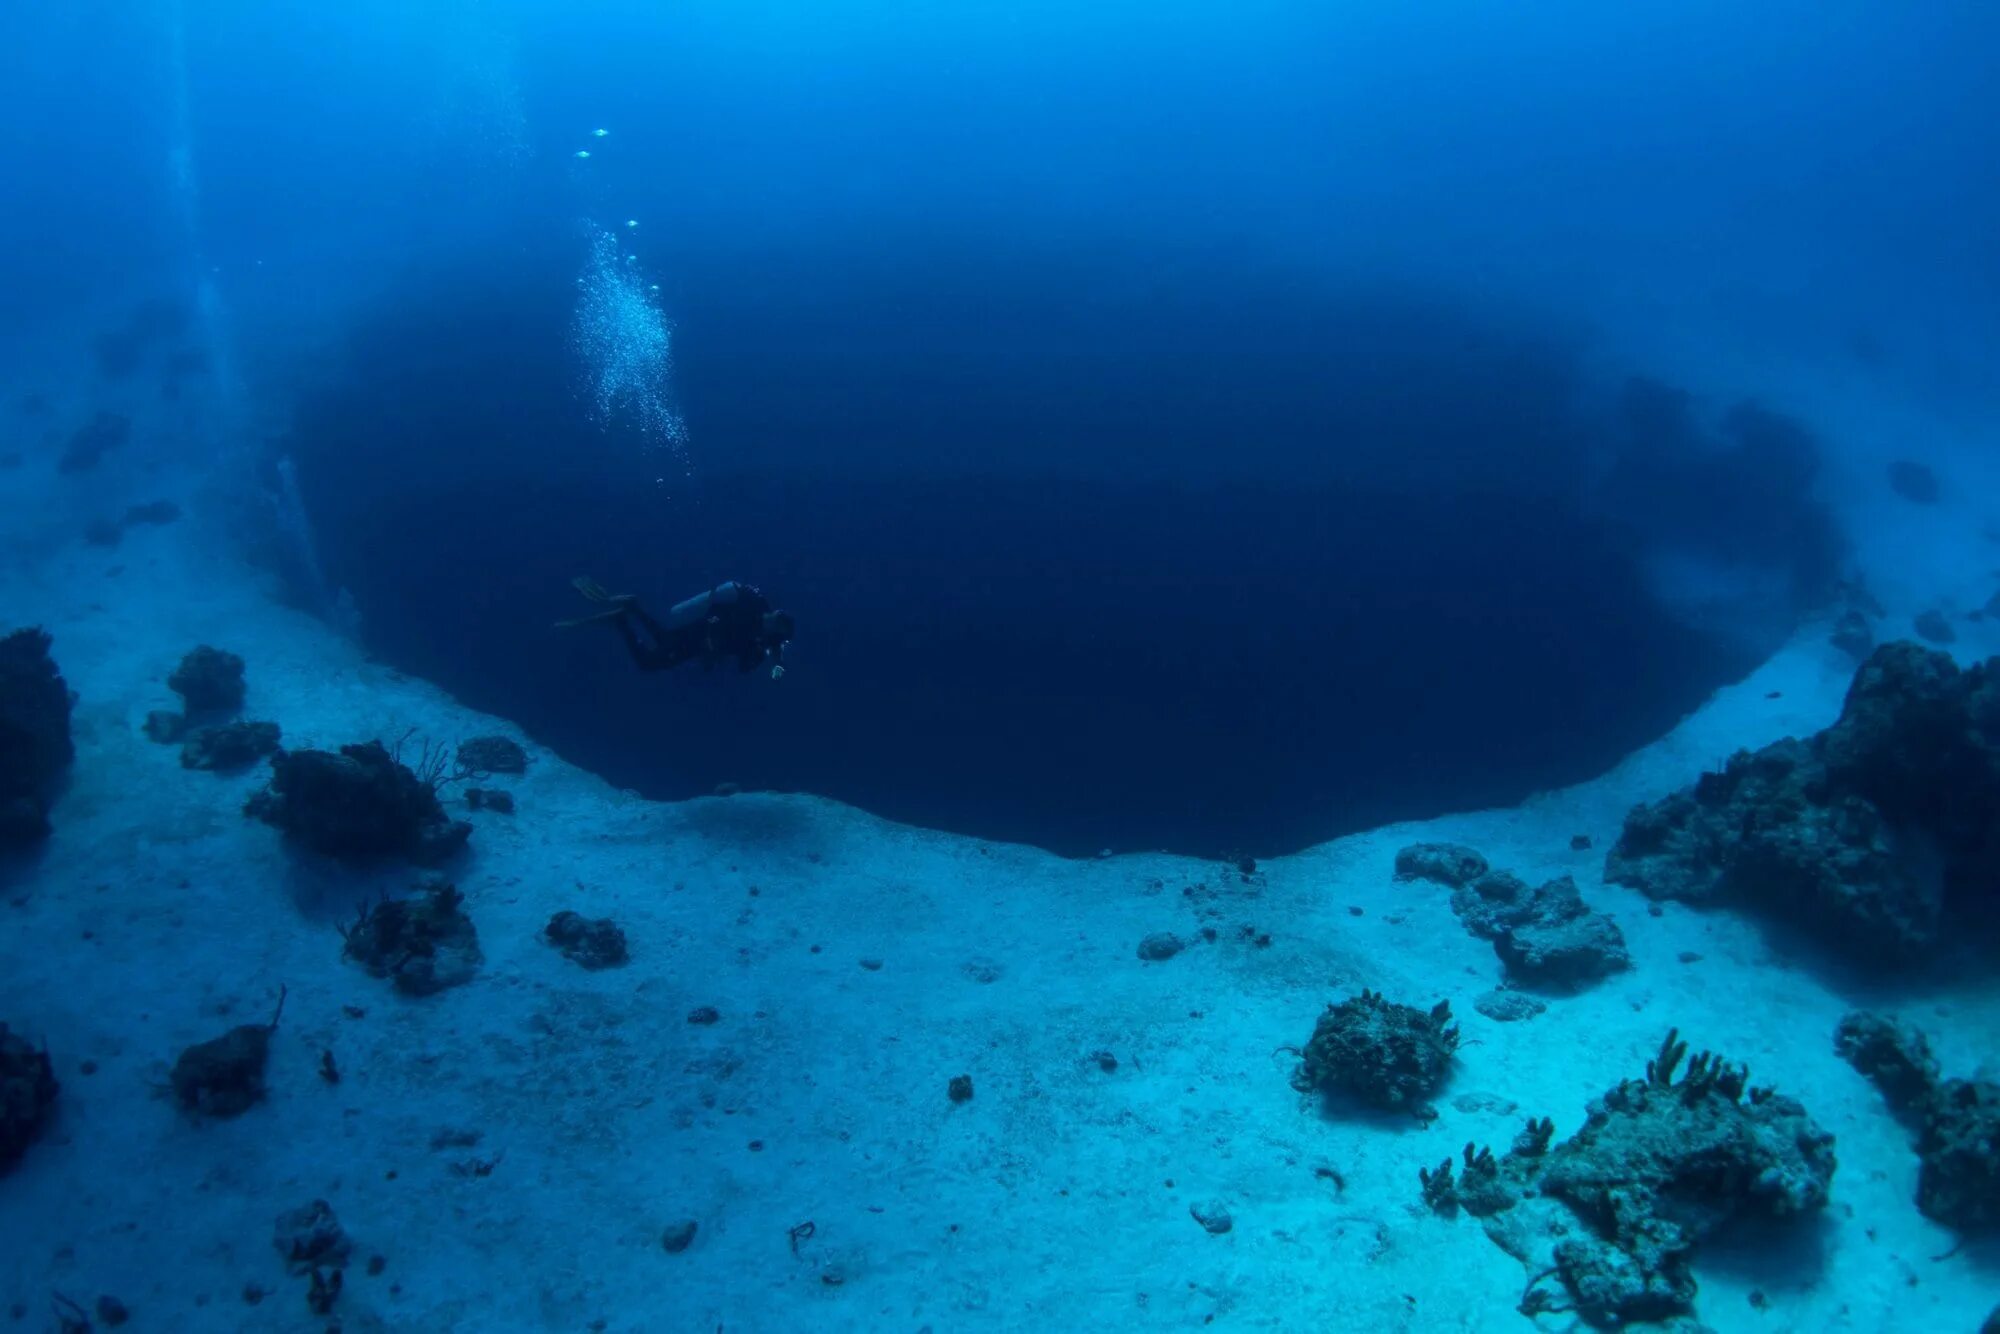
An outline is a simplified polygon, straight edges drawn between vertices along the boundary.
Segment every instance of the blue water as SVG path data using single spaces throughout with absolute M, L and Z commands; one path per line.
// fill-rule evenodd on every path
M 1246 7 L 816 6 L 449 5 L 418 19 L 386 5 L 297 13 L 189 0 L 94 23 L 91 6 L 16 19 L 7 178 L 25 188 L 0 256 L 15 328 L 84 308 L 114 328 L 138 294 L 227 313 L 207 331 L 238 349 L 269 461 L 288 455 L 318 546 L 306 602 L 345 591 L 376 651 L 526 725 L 624 786 L 675 797 L 727 782 L 825 792 L 901 819 L 1064 848 L 1288 849 L 1385 819 L 1499 801 L 1599 771 L 1766 651 L 1823 592 L 1840 559 L 1819 452 L 1843 427 L 1800 383 L 1888 385 L 1965 420 L 1989 412 L 2000 281 L 1988 82 L 2000 21 L 1970 3 L 1893 16 L 1845 6 L 1504 6 Z M 758 583 L 801 616 L 800 674 L 782 693 L 633 681 L 606 650 L 545 635 L 582 571 L 661 603 L 729 577 Z M 1791 421 L 1793 458 L 1759 461 L 1715 425 L 1740 400 Z M 1630 407 L 1635 377 L 1689 398 L 1665 442 Z
M 192 529 L 389 670 L 432 683 L 616 787 L 671 801 L 732 789 L 811 793 L 907 824 L 1083 858 L 1111 851 L 1270 859 L 1394 822 L 1509 806 L 1606 774 L 1856 602 L 1859 583 L 1884 592 L 1899 627 L 1935 604 L 1973 639 L 1987 611 L 2000 376 L 2000 6 L 1965 0 L 1886 6 L 1852 0 L 1139 4 L 469 0 L 276 6 L 261 0 L 81 0 L 0 15 L 0 481 L 53 473 L 72 432 L 109 410 L 140 423 L 132 439 L 17 507 L 0 555 L 39 582 L 94 518 L 171 496 Z M 754 584 L 797 619 L 785 671 L 639 673 L 604 626 L 558 630 L 584 574 L 657 610 L 729 579 Z M 1940 495 L 1912 495 L 1890 463 L 1919 464 Z

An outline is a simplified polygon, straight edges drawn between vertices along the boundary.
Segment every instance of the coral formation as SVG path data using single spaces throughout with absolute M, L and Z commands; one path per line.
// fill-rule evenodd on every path
M 525 773 L 528 761 L 527 752 L 516 742 L 503 736 L 494 735 L 468 739 L 457 746 L 456 759 L 461 769 L 469 773 L 518 775 Z
M 180 757 L 181 766 L 190 769 L 228 771 L 245 768 L 259 760 L 275 754 L 280 748 L 281 733 L 277 724 L 269 722 L 233 721 L 196 729 L 186 737 Z
M 174 1098 L 186 1111 L 221 1118 L 239 1115 L 263 1099 L 271 1038 L 277 1027 L 285 1001 L 281 990 L 276 1010 L 268 1023 L 239 1025 L 218 1038 L 188 1047 L 179 1054 L 169 1077 Z
M 273 756 L 270 787 L 249 799 L 245 813 L 279 828 L 289 839 L 312 851 L 347 859 L 399 857 L 419 865 L 437 865 L 460 852 L 473 830 L 470 824 L 447 817 L 437 795 L 442 769 L 427 761 L 423 776 L 404 765 L 379 741 L 343 746 L 338 753 L 316 750 L 280 751 Z
M 1395 878 L 1400 881 L 1420 879 L 1428 880 L 1457 889 L 1488 873 L 1489 866 L 1483 855 L 1467 846 L 1443 843 L 1422 843 L 1404 847 L 1397 854 L 1395 860 Z
M 50 831 L 48 816 L 61 777 L 75 755 L 70 729 L 72 697 L 50 654 L 51 636 L 39 629 L 21 629 L 0 639 L 0 851 L 27 846 L 47 837 Z
M 588 970 L 596 970 L 625 964 L 630 957 L 624 932 L 609 918 L 588 919 L 573 911 L 562 911 L 554 915 L 544 929 L 544 939 L 561 950 L 564 956 Z
M 241 707 L 245 697 L 244 662 L 240 656 L 202 644 L 185 655 L 168 679 L 168 687 L 182 697 L 186 711 L 191 716 L 207 713 L 230 713 Z
M 1916 1146 L 1921 1158 L 1916 1203 L 1923 1214 L 1950 1227 L 1977 1232 L 2000 1226 L 2000 1085 L 1985 1079 L 1944 1078 L 1923 1033 L 1905 1024 L 1860 1010 L 1843 1017 L 1835 1032 L 1835 1050 L 1878 1088 L 1896 1115 L 1916 1129 Z
M 1534 1018 L 1547 1009 L 1546 1002 L 1520 992 L 1505 990 L 1485 992 L 1474 1000 L 1474 1010 L 1488 1018 L 1501 1023 L 1518 1022 Z
M 0 1173 L 12 1167 L 47 1127 L 59 1089 L 47 1050 L 30 1044 L 0 1022 Z
M 1512 981 L 1548 988 L 1577 989 L 1631 965 L 1621 930 L 1609 916 L 1589 909 L 1572 880 L 1566 876 L 1533 889 L 1508 871 L 1490 871 L 1487 859 L 1475 849 L 1454 844 L 1428 843 L 1404 847 L 1396 856 L 1397 880 L 1428 880 L 1452 888 L 1452 909 L 1471 933 L 1492 942 Z
M 1461 1170 L 1454 1174 L 1451 1161 L 1418 1175 L 1424 1200 L 1441 1213 L 1465 1212 L 1481 1219 L 1494 1241 L 1537 1269 L 1520 1306 L 1524 1315 L 1572 1311 L 1590 1325 L 1609 1329 L 1691 1313 L 1696 1290 L 1691 1264 L 1697 1245 L 1739 1218 L 1788 1219 L 1823 1208 L 1836 1164 L 1833 1141 L 1794 1100 L 1749 1087 L 1747 1071 L 1702 1052 L 1675 1078 L 1688 1047 L 1671 1031 L 1642 1079 L 1625 1081 L 1591 1105 L 1584 1128 L 1552 1149 L 1553 1122 L 1531 1120 L 1504 1158 L 1467 1144 Z M 1561 1291 L 1540 1286 L 1551 1276 L 1559 1280 Z
M 342 928 L 343 955 L 360 963 L 374 976 L 390 978 L 398 989 L 412 995 L 429 995 L 470 980 L 483 960 L 475 927 L 463 909 L 464 896 L 454 885 L 441 880 L 432 882 L 415 898 L 386 900 L 361 906 L 354 924 Z
M 352 1251 L 352 1245 L 329 1202 L 317 1198 L 308 1204 L 285 1212 L 275 1221 L 274 1244 L 290 1273 L 299 1276 L 321 1266 L 337 1268 L 345 1264 Z
M 1948 655 L 1905 642 L 1882 646 L 1861 665 L 1836 724 L 1805 741 L 1790 739 L 1732 757 L 1720 772 L 1705 773 L 1691 788 L 1633 811 L 1607 861 L 1606 878 L 1659 899 L 1748 904 L 1820 938 L 1866 964 L 1907 963 L 1926 956 L 1943 938 L 1947 921 L 1990 916 L 1996 906 L 1990 886 L 2000 879 L 2000 690 L 1993 661 L 1961 671 Z
M 1382 1109 L 1420 1111 L 1448 1079 L 1459 1040 L 1459 1029 L 1453 1024 L 1448 1000 L 1427 1011 L 1394 1002 L 1364 988 L 1359 996 L 1326 1008 L 1304 1050 L 1302 1067 L 1295 1083 L 1303 1089 L 1344 1096 Z
M 1572 880 L 1566 876 L 1532 889 L 1515 875 L 1502 871 L 1485 875 L 1453 891 L 1452 908 L 1470 932 L 1492 942 L 1511 979 L 1537 987 L 1576 989 L 1631 966 L 1622 933 L 1612 918 L 1588 908 Z
M 1843 1017 L 1835 1031 L 1835 1052 L 1877 1087 L 1898 1117 L 1920 1123 L 1941 1082 L 1941 1071 L 1924 1035 L 1910 1025 L 1865 1011 L 1854 1011 Z

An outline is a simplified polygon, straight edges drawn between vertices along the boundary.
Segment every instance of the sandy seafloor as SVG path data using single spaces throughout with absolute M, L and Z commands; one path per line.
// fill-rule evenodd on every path
M 1721 1331 L 1973 1331 L 2000 1292 L 2000 1256 L 1925 1221 L 1912 1204 L 1917 1159 L 1875 1092 L 1833 1054 L 1834 1022 L 1857 1002 L 1892 1007 L 1926 1027 L 1954 1074 L 1993 1056 L 2000 988 L 1872 992 L 1806 963 L 1744 918 L 1663 906 L 1601 882 L 1602 857 L 1630 804 L 1678 788 L 1731 751 L 1831 721 L 1851 670 L 1816 628 L 1609 775 L 1518 807 L 1384 829 L 1265 863 L 1250 878 L 1222 865 L 1152 854 L 1083 861 L 897 826 L 822 799 L 751 794 L 669 806 L 626 795 L 535 746 L 514 817 L 479 813 L 469 856 L 455 868 L 486 955 L 469 986 L 412 1000 L 343 959 L 337 927 L 365 894 L 415 883 L 409 869 L 363 875 L 299 861 L 240 807 L 264 776 L 189 772 L 140 730 L 182 652 L 208 641 L 248 660 L 249 717 L 276 719 L 293 747 L 418 733 L 444 742 L 512 728 L 382 666 L 314 619 L 276 605 L 259 578 L 208 546 L 194 522 L 133 532 L 113 551 L 67 544 L 0 570 L 5 623 L 46 625 L 74 692 L 78 757 L 45 854 L 7 883 L 0 909 L 0 1019 L 49 1043 L 63 1088 L 53 1129 L 0 1184 L 0 1329 L 51 1327 L 47 1294 L 119 1297 L 139 1330 L 323 1330 L 272 1244 L 277 1215 L 319 1197 L 332 1203 L 357 1248 L 336 1314 L 345 1331 L 1119 1329 L 1514 1330 L 1526 1273 L 1469 1219 L 1445 1220 L 1421 1207 L 1416 1173 L 1474 1140 L 1504 1147 L 1531 1113 L 1572 1134 L 1589 1099 L 1640 1071 L 1668 1027 L 1748 1064 L 1837 1135 L 1840 1165 L 1825 1217 L 1787 1233 L 1710 1247 L 1699 1262 L 1701 1318 Z M 1637 967 L 1524 1023 L 1496 1024 L 1472 1007 L 1502 976 L 1491 947 L 1461 930 L 1440 887 L 1392 881 L 1394 851 L 1414 839 L 1464 840 L 1529 880 L 1567 873 L 1623 926 Z M 1469 1040 L 1434 1124 L 1328 1120 L 1287 1085 L 1293 1058 L 1323 1007 L 1366 987 L 1424 1006 L 1449 998 Z M 232 1121 L 194 1122 L 161 1093 L 178 1050 L 269 1013 L 281 985 L 290 993 L 273 1048 L 268 1101 Z M 537 935 L 565 907 L 622 923 L 634 953 L 626 968 L 585 973 Z M 1141 962 L 1137 942 L 1161 930 L 1195 940 L 1167 963 Z M 1189 1213 L 1205 1199 L 1226 1201 L 1235 1227 L 1211 1236 Z M 701 1225 L 686 1253 L 663 1251 L 662 1228 L 685 1217 Z M 477 1131 L 477 1147 L 432 1149 L 440 1130 Z M 977 1094 L 955 1106 L 946 1082 L 964 1072 Z M 485 1177 L 454 1170 L 471 1156 L 499 1160 Z M 340 1083 L 318 1077 L 321 1050 L 335 1053 Z

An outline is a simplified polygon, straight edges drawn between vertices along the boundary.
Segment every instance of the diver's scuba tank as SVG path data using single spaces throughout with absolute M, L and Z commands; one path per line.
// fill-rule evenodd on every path
M 668 610 L 663 623 L 669 630 L 707 620 L 716 607 L 740 601 L 746 592 L 743 586 L 734 581 L 727 581 L 706 592 L 696 595 L 676 604 Z

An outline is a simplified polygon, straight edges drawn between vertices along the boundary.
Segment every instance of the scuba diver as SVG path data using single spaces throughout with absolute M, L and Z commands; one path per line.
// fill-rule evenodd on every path
M 562 629 L 607 620 L 619 630 L 637 667 L 648 672 L 673 669 L 690 660 L 699 660 L 706 669 L 732 657 L 744 673 L 769 660 L 773 679 L 783 676 L 782 654 L 794 631 L 791 614 L 777 609 L 754 587 L 730 581 L 674 605 L 660 621 L 642 609 L 633 595 L 611 595 L 588 576 L 573 580 L 578 593 L 605 610 L 556 624 Z

